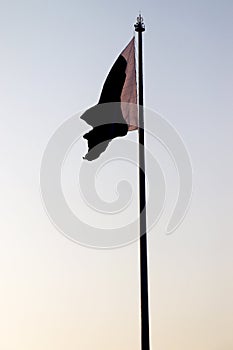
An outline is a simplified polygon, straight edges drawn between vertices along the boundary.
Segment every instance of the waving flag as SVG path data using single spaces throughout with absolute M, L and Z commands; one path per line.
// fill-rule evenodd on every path
M 110 71 L 107 77 L 103 87 L 99 101 L 97 105 L 87 110 L 80 118 L 93 127 L 92 130 L 83 136 L 88 142 L 88 152 L 84 158 L 90 161 L 96 159 L 107 147 L 110 141 L 116 137 L 125 136 L 129 130 L 137 129 L 138 125 L 137 96 L 136 74 L 135 53 L 135 39 L 133 38 L 119 56 Z M 102 109 L 101 104 L 105 104 Z M 119 102 L 116 104 L 113 102 Z

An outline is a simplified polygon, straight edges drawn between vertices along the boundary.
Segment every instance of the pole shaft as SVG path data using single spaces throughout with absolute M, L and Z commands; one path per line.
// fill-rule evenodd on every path
M 145 30 L 138 30 L 138 72 L 139 106 L 139 190 L 140 212 L 140 274 L 141 296 L 141 350 L 150 350 L 149 331 L 149 313 L 148 290 L 148 275 L 147 252 L 147 241 L 146 218 L 146 195 L 145 172 L 145 159 L 144 136 L 144 113 L 143 106 L 144 102 L 143 93 L 143 59 L 142 36 L 142 32 Z

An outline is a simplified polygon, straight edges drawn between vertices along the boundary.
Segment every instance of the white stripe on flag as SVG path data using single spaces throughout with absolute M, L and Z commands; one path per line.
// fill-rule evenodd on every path
M 122 104 L 122 110 L 123 116 L 126 121 L 128 125 L 128 130 L 134 130 L 138 128 L 138 119 L 137 96 L 137 92 L 136 73 L 135 50 L 135 38 L 133 38 L 127 46 L 122 52 L 121 55 L 126 59 L 127 63 L 126 74 L 126 78 L 121 95 L 121 102 L 125 102 L 128 104 Z

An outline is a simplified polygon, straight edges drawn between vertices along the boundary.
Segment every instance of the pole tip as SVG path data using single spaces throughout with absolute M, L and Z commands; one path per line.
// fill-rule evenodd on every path
M 139 12 L 139 16 L 137 17 L 137 21 L 135 25 L 134 25 L 136 33 L 137 32 L 144 32 L 145 30 L 145 26 L 143 18 L 141 15 L 141 12 Z

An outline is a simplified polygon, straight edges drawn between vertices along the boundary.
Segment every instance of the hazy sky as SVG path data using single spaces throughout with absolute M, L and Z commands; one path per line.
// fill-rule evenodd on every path
M 149 240 L 151 341 L 153 350 L 231 350 L 233 346 L 233 273 L 232 200 L 233 196 L 232 133 L 233 49 L 232 45 L 233 25 L 233 4 L 231 0 L 185 0 L 141 1 L 121 0 L 114 2 L 101 0 L 97 2 L 86 1 L 2 0 L 0 11 L 0 54 L 1 169 L 1 215 L 0 274 L 1 278 L 0 299 L 0 348 L 6 350 L 96 350 L 139 349 L 139 302 L 138 243 L 120 249 L 105 251 L 84 248 L 61 235 L 51 223 L 44 210 L 40 194 L 39 180 L 41 159 L 48 140 L 60 124 L 72 115 L 96 103 L 105 77 L 115 59 L 134 34 L 133 27 L 138 11 L 142 10 L 147 30 L 144 37 L 145 89 L 146 106 L 161 113 L 180 133 L 191 156 L 194 174 L 194 187 L 192 203 L 184 222 L 172 236 L 166 236 L 164 230 L 170 210 L 168 206 L 155 229 L 150 233 Z M 173 193 L 172 180 L 168 196 Z

